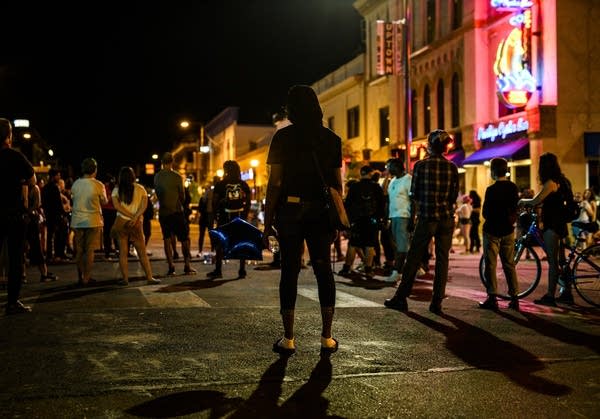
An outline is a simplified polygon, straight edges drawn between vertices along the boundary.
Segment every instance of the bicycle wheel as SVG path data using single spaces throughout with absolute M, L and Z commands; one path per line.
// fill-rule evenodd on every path
M 515 269 L 517 274 L 519 289 L 518 298 L 523 298 L 529 295 L 537 286 L 540 280 L 542 267 L 539 257 L 533 248 L 528 245 L 523 245 L 517 242 L 515 245 L 515 261 L 516 259 Z M 497 286 L 497 297 L 503 299 L 510 299 L 507 282 L 502 267 L 501 261 L 498 259 L 496 270 Z M 483 255 L 480 260 L 479 268 L 480 280 L 486 288 L 486 281 L 484 276 L 485 260 Z
M 596 244 L 584 249 L 577 258 L 574 264 L 572 277 L 575 288 L 580 296 L 588 303 L 595 306 L 600 307 L 600 244 Z

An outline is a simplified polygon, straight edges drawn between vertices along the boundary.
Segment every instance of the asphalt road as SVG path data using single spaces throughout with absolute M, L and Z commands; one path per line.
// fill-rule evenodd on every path
M 600 310 L 587 307 L 576 297 L 577 305 L 552 308 L 537 306 L 530 302 L 545 291 L 545 278 L 533 295 L 523 300 L 521 312 L 506 309 L 503 302 L 498 312 L 479 310 L 476 303 L 486 297 L 477 277 L 478 255 L 461 255 L 459 247 L 451 256 L 448 288 L 442 317 L 427 311 L 431 292 L 431 275 L 417 280 L 407 314 L 384 308 L 383 301 L 394 293 L 394 288 L 380 280 L 368 281 L 337 276 L 337 304 L 333 335 L 340 341 L 340 350 L 328 358 L 319 356 L 320 315 L 315 281 L 310 268 L 301 272 L 296 313 L 297 354 L 286 360 L 271 352 L 272 343 L 282 334 L 278 308 L 278 270 L 262 270 L 271 257 L 248 267 L 248 278 L 237 280 L 238 261 L 225 263 L 223 280 L 204 279 L 213 266 L 194 259 L 197 275 L 166 277 L 160 285 L 146 285 L 137 262 L 130 260 L 131 282 L 128 287 L 117 286 L 118 266 L 115 261 L 105 261 L 99 252 L 94 268 L 95 286 L 76 288 L 76 267 L 69 263 L 49 267 L 60 277 L 56 282 L 40 284 L 37 269 L 28 267 L 28 282 L 22 290 L 23 300 L 34 308 L 31 314 L 0 317 L 0 353 L 3 359 L 0 377 L 0 417 L 53 418 L 189 417 L 200 418 L 398 418 L 402 417 L 517 418 L 600 418 Z M 151 238 L 152 266 L 156 274 L 167 272 L 157 229 Z M 193 254 L 197 255 L 197 230 L 192 230 Z M 176 270 L 184 271 L 179 260 Z

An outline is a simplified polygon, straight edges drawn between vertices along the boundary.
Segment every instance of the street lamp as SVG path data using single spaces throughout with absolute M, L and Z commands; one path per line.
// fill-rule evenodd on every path
M 253 184 L 253 189 L 254 201 L 258 201 L 257 197 L 258 197 L 256 182 L 257 172 L 257 167 L 259 166 L 259 162 L 257 159 L 253 159 L 249 162 L 252 170 Z

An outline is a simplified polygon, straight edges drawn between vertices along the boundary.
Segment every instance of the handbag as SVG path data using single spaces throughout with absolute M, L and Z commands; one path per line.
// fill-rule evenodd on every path
M 342 198 L 338 190 L 326 184 L 325 180 L 320 167 L 318 160 L 314 151 L 311 153 L 323 185 L 323 189 L 328 217 L 331 225 L 335 230 L 345 231 L 350 229 L 350 224 Z

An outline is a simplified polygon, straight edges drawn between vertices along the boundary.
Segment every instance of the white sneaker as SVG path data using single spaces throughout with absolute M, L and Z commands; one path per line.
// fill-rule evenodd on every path
M 420 277 L 426 275 L 427 273 L 423 268 L 419 268 L 417 272 L 417 277 Z
M 395 270 L 393 270 L 390 276 L 386 277 L 384 280 L 385 282 L 390 283 L 394 283 L 401 279 L 401 274 L 399 273 Z

